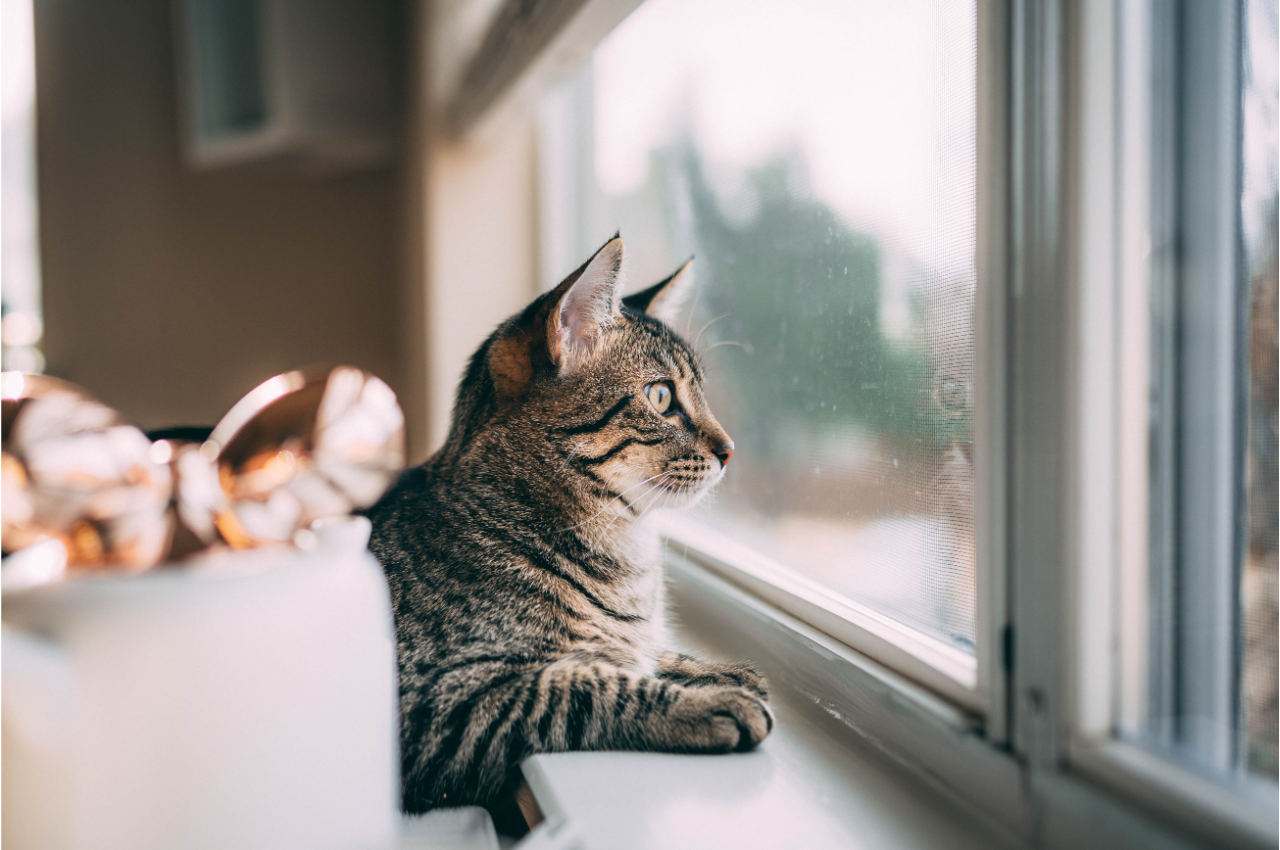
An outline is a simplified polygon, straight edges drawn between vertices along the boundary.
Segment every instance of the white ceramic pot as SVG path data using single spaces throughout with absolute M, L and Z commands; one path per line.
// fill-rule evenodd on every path
M 321 528 L 315 550 L 243 551 L 197 567 L 162 568 L 136 577 L 78 578 L 3 598 L 3 843 L 5 848 L 130 848 L 270 848 L 274 850 L 387 847 L 395 841 L 399 792 L 394 631 L 390 602 L 381 569 L 367 550 L 368 520 L 351 517 Z

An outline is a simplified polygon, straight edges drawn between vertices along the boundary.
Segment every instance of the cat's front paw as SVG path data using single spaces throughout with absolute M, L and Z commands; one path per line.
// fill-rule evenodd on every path
M 668 653 L 661 656 L 659 676 L 693 687 L 712 686 L 722 686 L 743 688 L 753 693 L 763 700 L 768 700 L 769 694 L 767 682 L 762 673 L 750 662 L 718 663 L 707 663 L 686 655 Z
M 775 717 L 765 701 L 754 693 L 742 688 L 707 688 L 699 691 L 699 707 L 704 713 L 695 736 L 705 738 L 697 749 L 708 752 L 744 752 L 756 748 L 772 730 Z
M 739 662 L 728 666 L 727 673 L 736 680 L 738 685 L 754 693 L 762 699 L 767 701 L 769 697 L 769 692 L 767 680 L 755 666 L 748 662 Z

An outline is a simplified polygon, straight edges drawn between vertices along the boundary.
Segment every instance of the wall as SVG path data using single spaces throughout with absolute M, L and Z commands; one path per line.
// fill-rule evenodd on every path
M 428 278 L 426 352 L 429 379 L 426 404 L 428 444 L 438 447 L 447 435 L 456 387 L 473 352 L 501 322 L 524 307 L 537 293 L 534 176 L 535 159 L 532 121 L 519 116 L 503 126 L 503 132 L 484 142 L 450 142 L 433 135 L 428 148 L 425 247 Z
M 50 373 L 76 381 L 144 427 L 213 423 L 246 391 L 276 373 L 315 361 L 346 362 L 368 368 L 401 392 L 411 329 L 399 310 L 406 290 L 401 232 L 404 204 L 397 170 L 324 178 L 245 172 L 195 173 L 181 162 L 170 0 L 40 0 L 35 5 L 38 102 L 37 142 L 46 336 L 43 344 Z M 413 420 L 419 419 L 416 404 L 407 406 Z

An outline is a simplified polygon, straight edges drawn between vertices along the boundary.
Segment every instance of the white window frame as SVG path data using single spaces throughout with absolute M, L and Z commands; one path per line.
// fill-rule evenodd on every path
M 1118 738 L 1118 728 L 1137 728 L 1143 720 L 1148 652 L 1150 501 L 1150 422 L 1152 279 L 1173 249 L 1153 231 L 1151 151 L 1158 129 L 1151 127 L 1150 91 L 1152 3 L 1132 2 L 1117 10 L 1104 3 L 1085 3 L 1078 18 L 1077 97 L 1074 112 L 1075 169 L 1064 188 L 1074 208 L 1077 231 L 1070 242 L 1079 317 L 1074 338 L 1076 428 L 1071 449 L 1079 482 L 1075 493 L 1070 628 L 1067 762 L 1075 769 L 1115 791 L 1223 841 L 1276 844 L 1276 809 L 1266 806 L 1267 784 L 1229 789 L 1148 750 Z M 1096 611 L 1110 612 L 1110 628 L 1096 628 Z
M 1049 846 L 1276 846 L 1276 810 L 1225 790 L 1117 738 L 1113 731 L 1140 699 L 1124 666 L 1139 664 L 1143 635 L 1113 614 L 1145 599 L 1144 574 L 1121 566 L 1145 555 L 1144 526 L 1127 523 L 1146 510 L 1145 407 L 1145 261 L 1136 247 L 1146 220 L 1146 185 L 1129 183 L 1144 128 L 1128 123 L 1120 104 L 1146 82 L 1122 66 L 1134 58 L 1120 49 L 1121 19 L 1140 6 L 1096 0 L 978 0 L 978 204 L 975 453 L 977 464 L 975 527 L 978 556 L 977 661 L 849 602 L 712 533 L 675 521 L 665 528 L 674 595 L 736 635 L 742 646 L 788 660 L 785 685 L 829 705 L 831 715 L 1026 840 Z M 409 143 L 422 157 L 410 180 L 409 315 L 420 331 L 425 415 L 415 446 L 439 446 L 464 360 L 491 328 L 537 293 L 539 278 L 537 143 L 530 100 L 548 84 L 570 72 L 640 0 L 546 0 L 533 6 L 559 21 L 503 71 L 475 67 L 493 25 L 467 39 L 459 3 L 422 1 L 418 32 L 430 62 L 418 70 L 418 104 Z

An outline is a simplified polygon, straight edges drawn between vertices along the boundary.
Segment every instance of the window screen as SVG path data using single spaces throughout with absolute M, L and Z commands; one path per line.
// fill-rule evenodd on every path
M 541 112 L 543 277 L 551 286 L 619 228 L 626 242 L 632 289 L 660 279 L 690 255 L 696 255 L 697 296 L 681 327 L 705 359 L 712 408 L 738 445 L 733 464 L 704 519 L 829 589 L 968 651 L 973 651 L 975 588 L 972 437 L 975 253 L 975 8 L 972 3 L 761 0 L 648 0 L 603 43 L 581 75 L 547 97 Z

